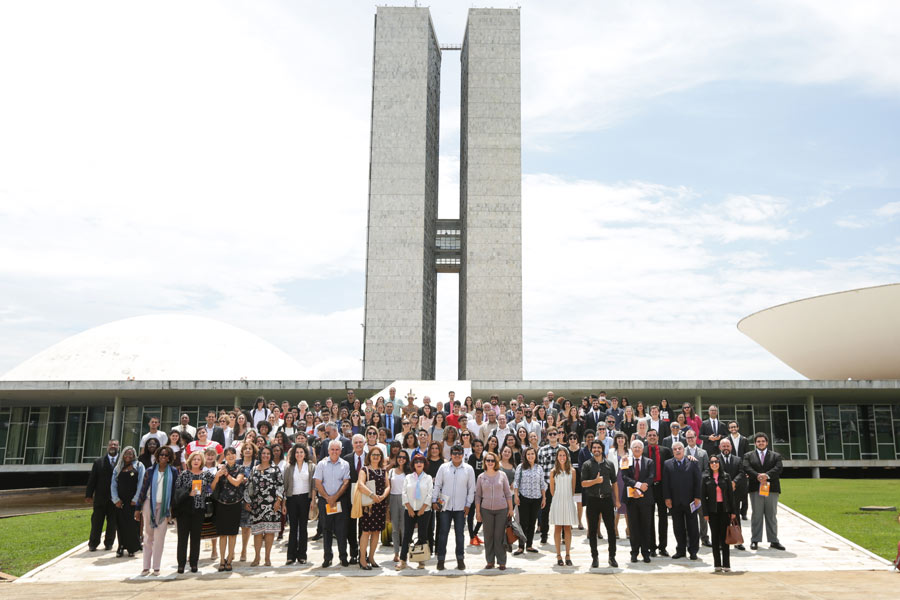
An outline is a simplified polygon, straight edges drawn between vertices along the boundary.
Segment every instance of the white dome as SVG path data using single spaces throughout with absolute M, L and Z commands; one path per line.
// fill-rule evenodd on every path
M 194 316 L 171 314 L 160 314 L 130 318 L 105 324 L 72 336 L 39 353 L 0 377 L 4 381 L 75 381 L 176 380 L 290 380 L 303 378 L 304 369 L 291 357 L 260 337 L 220 321 Z

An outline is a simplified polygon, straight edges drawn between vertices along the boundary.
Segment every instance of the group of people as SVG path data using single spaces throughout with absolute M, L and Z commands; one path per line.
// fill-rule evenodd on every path
M 668 525 L 671 518 L 676 545 L 671 559 L 697 559 L 700 543 L 711 547 L 716 571 L 731 570 L 727 530 L 747 517 L 748 504 L 752 508 L 751 549 L 757 549 L 765 529 L 770 547 L 784 550 L 777 537 L 777 509 L 782 461 L 762 431 L 749 440 L 740 434 L 738 423 L 720 421 L 717 406 L 709 406 L 706 421 L 697 416 L 689 402 L 674 410 L 665 399 L 649 408 L 600 393 L 573 403 L 550 392 L 537 404 L 521 396 L 502 404 L 496 394 L 487 401 L 449 398 L 433 407 L 427 396 L 419 406 L 411 395 L 401 403 L 392 387 L 388 397 L 360 401 L 350 389 L 342 402 L 278 404 L 260 397 L 249 411 L 208 412 L 205 424 L 191 425 L 187 414 L 166 433 L 155 416 L 136 448 L 110 440 L 106 455 L 94 462 L 85 497 L 94 504 L 89 550 L 98 550 L 104 521 L 108 522 L 103 546 L 110 551 L 118 534 L 117 556 L 143 551 L 143 575 L 158 574 L 168 525 L 175 524 L 177 535 L 177 571 L 198 570 L 201 540 L 210 538 L 219 572 L 232 570 L 239 534 L 242 541 L 239 561 L 245 561 L 251 535 L 254 553 L 250 566 L 272 565 L 272 545 L 287 532 L 286 564 L 308 563 L 308 525 L 317 521 L 313 540 L 323 540 L 323 569 L 332 566 L 336 541 L 340 566 L 355 564 L 364 571 L 379 568 L 374 556 L 379 543 L 394 548 L 394 568 L 401 570 L 414 563 L 421 569 L 434 552 L 438 570 L 445 570 L 451 531 L 457 570 L 465 569 L 466 531 L 471 546 L 483 546 L 485 568 L 506 570 L 510 554 L 537 553 L 535 538 L 547 545 L 552 526 L 557 565 L 571 565 L 572 529 L 586 529 L 594 568 L 599 567 L 598 542 L 606 532 L 609 565 L 615 567 L 620 518 L 625 516 L 631 563 L 668 555 Z

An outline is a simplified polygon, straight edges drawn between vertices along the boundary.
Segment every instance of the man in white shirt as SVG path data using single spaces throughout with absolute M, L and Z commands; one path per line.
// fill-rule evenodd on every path
M 172 427 L 171 431 L 179 431 L 182 441 L 186 444 L 191 442 L 196 436 L 196 428 L 190 425 L 190 419 L 188 414 L 182 414 L 180 418 L 180 424 Z
M 516 434 L 512 427 L 509 427 L 507 423 L 507 418 L 505 414 L 501 414 L 498 418 L 498 426 L 494 430 L 494 434 L 496 435 L 501 446 L 503 445 L 503 442 L 508 434 Z
M 650 429 L 657 431 L 660 440 L 663 440 L 669 436 L 669 424 L 660 418 L 660 411 L 658 405 L 652 405 L 650 408 L 650 415 L 648 423 Z
M 387 407 L 387 403 L 391 403 L 393 408 L 392 413 L 395 417 L 400 417 L 401 415 L 402 402 L 396 398 L 396 388 L 392 386 L 389 390 L 389 396 L 385 404 Z
M 475 409 L 474 419 L 467 421 L 467 427 L 472 434 L 474 439 L 480 439 L 483 426 L 485 422 L 484 419 L 484 413 L 483 408 L 479 407 Z
M 149 427 L 150 431 L 142 436 L 139 447 L 139 452 L 143 450 L 146 441 L 152 437 L 158 439 L 160 447 L 168 444 L 168 436 L 163 432 L 158 430 L 160 423 L 159 418 L 155 416 L 152 416 L 149 421 Z
M 445 570 L 444 564 L 451 523 L 455 531 L 455 548 L 458 570 L 465 570 L 464 556 L 465 550 L 464 532 L 466 519 L 475 495 L 475 483 L 474 469 L 463 461 L 463 447 L 456 445 L 451 448 L 451 461 L 441 465 L 434 479 L 433 498 L 432 508 L 438 512 L 438 528 L 436 544 L 437 570 Z

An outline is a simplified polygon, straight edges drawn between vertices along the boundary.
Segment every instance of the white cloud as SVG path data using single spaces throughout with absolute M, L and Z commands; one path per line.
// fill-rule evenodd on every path
M 875 215 L 879 217 L 885 217 L 892 218 L 896 216 L 900 215 L 900 201 L 885 204 L 881 206 L 874 211 Z

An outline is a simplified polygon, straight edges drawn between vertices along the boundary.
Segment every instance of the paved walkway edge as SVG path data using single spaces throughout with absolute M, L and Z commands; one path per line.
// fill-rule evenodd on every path
M 88 541 L 84 541 L 67 551 L 38 566 L 24 574 L 12 583 L 27 582 L 29 578 L 49 567 L 54 565 L 88 545 Z
M 814 527 L 840 540 L 848 545 L 865 554 L 871 558 L 889 567 L 893 568 L 894 564 L 890 561 L 847 539 L 808 517 L 782 503 L 779 503 L 779 509 L 785 510 Z

